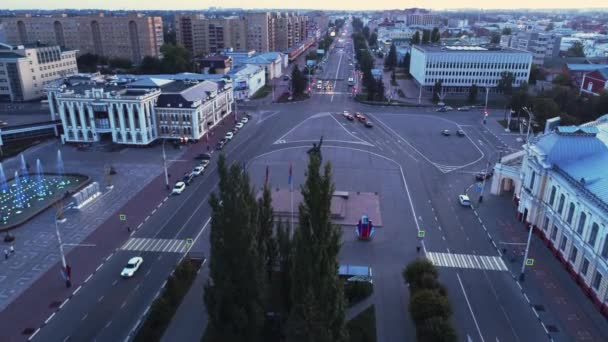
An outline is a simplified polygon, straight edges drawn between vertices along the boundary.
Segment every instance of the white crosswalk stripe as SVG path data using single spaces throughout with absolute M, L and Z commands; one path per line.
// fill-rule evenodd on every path
M 189 246 L 186 240 L 174 239 L 163 239 L 141 238 L 131 238 L 126 241 L 120 249 L 122 250 L 141 251 L 157 252 L 178 253 L 185 253 Z
M 428 252 L 427 257 L 435 266 L 459 268 L 478 269 L 502 271 L 507 271 L 508 269 L 502 258 L 495 256 L 488 256 L 465 254 L 444 253 L 432 252 Z

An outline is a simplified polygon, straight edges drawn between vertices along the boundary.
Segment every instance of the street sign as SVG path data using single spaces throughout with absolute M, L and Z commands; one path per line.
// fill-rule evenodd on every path
M 419 230 L 418 233 L 418 238 L 424 238 L 425 236 L 425 231 L 423 230 Z
M 534 262 L 535 260 L 531 258 L 527 258 L 529 259 L 526 259 L 526 266 L 533 266 L 534 264 Z
M 191 238 L 187 238 L 186 240 L 186 244 L 189 245 L 191 245 L 193 243 L 193 239 Z
M 120 214 L 119 217 L 120 221 L 126 221 L 127 219 L 126 215 L 124 214 Z

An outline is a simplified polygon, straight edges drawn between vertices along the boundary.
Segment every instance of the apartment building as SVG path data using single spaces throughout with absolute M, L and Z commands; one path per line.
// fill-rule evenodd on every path
M 467 92 L 471 85 L 475 84 L 479 87 L 487 87 L 491 91 L 495 91 L 503 71 L 511 72 L 515 76 L 514 87 L 518 87 L 523 81 L 528 83 L 532 61 L 532 54 L 527 51 L 501 47 L 463 46 L 416 45 L 411 48 L 410 72 L 418 84 L 430 92 L 435 82 L 441 81 L 445 92 L 450 93 L 462 93 Z
M 276 35 L 275 24 L 276 26 L 275 16 L 268 12 L 262 12 L 258 13 L 246 13 L 244 17 L 245 17 L 247 28 L 247 50 L 253 50 L 260 52 L 276 51 Z
M 234 101 L 232 83 L 227 80 L 210 81 L 187 78 L 188 74 L 141 76 L 132 77 L 104 76 L 97 74 L 86 74 L 73 76 L 47 86 L 49 104 L 52 116 L 60 118 L 64 131 L 62 142 L 82 143 L 109 142 L 130 145 L 147 145 L 158 139 L 200 139 L 224 117 L 231 112 Z
M 78 50 L 80 54 L 90 53 L 111 58 L 125 58 L 137 63 L 147 56 L 160 57 L 160 48 L 164 42 L 163 38 L 162 17 L 148 17 L 137 13 L 124 16 L 106 16 L 102 13 L 95 16 L 84 16 L 70 17 L 64 14 L 50 17 L 38 17 L 30 16 L 3 18 L 8 43 L 14 45 L 29 44 L 39 42 L 51 45 L 56 45 L 70 49 Z
M 77 73 L 76 50 L 63 49 L 58 46 L 48 46 L 41 44 L 33 44 L 14 46 L 0 43 L 0 101 L 27 101 L 45 97 L 44 87 L 49 83 L 61 78 Z
M 517 49 L 529 51 L 533 54 L 533 64 L 538 65 L 543 65 L 544 59 L 557 57 L 559 56 L 561 41 L 561 36 L 554 33 L 529 31 L 523 31 L 512 35 L 503 35 L 500 42 L 501 46 Z
M 608 161 L 608 114 L 595 121 L 579 126 L 558 126 L 554 129 L 545 129 L 545 133 L 531 139 L 521 152 L 520 163 L 505 163 L 506 156 L 494 168 L 495 174 L 492 180 L 492 193 L 499 194 L 512 190 L 517 207 L 518 218 L 533 229 L 538 234 L 586 293 L 603 312 L 608 317 L 608 178 L 606 172 Z
M 275 26 L 276 24 L 275 33 L 276 40 L 275 47 L 276 47 L 275 51 L 285 52 L 292 47 L 300 44 L 305 41 L 307 37 L 308 17 L 304 16 L 300 16 L 293 13 L 275 13 Z
M 210 54 L 218 53 L 228 48 L 233 48 L 239 50 L 246 49 L 247 39 L 246 21 L 244 17 L 235 16 L 229 17 L 208 17 L 198 14 L 196 15 L 175 15 L 175 24 L 177 41 L 191 52 L 195 56 L 203 56 Z
M 439 15 L 431 13 L 430 11 L 424 10 L 417 10 L 419 9 L 406 13 L 405 17 L 405 21 L 407 26 L 419 26 L 430 27 L 439 26 L 441 19 Z

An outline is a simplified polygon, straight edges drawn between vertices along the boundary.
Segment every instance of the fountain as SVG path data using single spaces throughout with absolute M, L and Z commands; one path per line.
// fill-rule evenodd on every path
M 57 152 L 57 172 L 60 176 L 64 175 L 65 171 L 64 170 L 64 165 L 61 152 L 59 149 Z
M 25 160 L 23 153 L 20 155 L 21 163 L 21 176 L 24 181 L 27 180 L 28 176 L 28 166 Z
M 40 159 L 37 159 L 36 164 L 36 192 L 41 201 L 46 194 L 46 188 L 44 184 L 44 178 L 42 170 L 42 165 Z
M 15 187 L 14 196 L 14 207 L 20 209 L 24 208 L 24 200 L 22 183 L 18 172 L 19 171 L 15 171 L 14 176 L 14 182 L 13 186 Z M 21 211 L 17 211 L 18 214 Z
M 2 163 L 0 163 L 0 190 L 3 194 L 8 192 L 8 189 L 7 182 Z

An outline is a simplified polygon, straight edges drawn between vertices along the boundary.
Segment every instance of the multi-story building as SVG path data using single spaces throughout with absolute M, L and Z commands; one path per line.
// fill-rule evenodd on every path
M 263 12 L 259 13 L 246 13 L 245 18 L 247 25 L 247 49 L 261 52 L 276 51 L 276 45 L 275 16 L 267 12 Z
M 458 93 L 467 92 L 471 85 L 488 88 L 489 91 L 495 91 L 503 71 L 510 72 L 516 77 L 512 86 L 517 87 L 523 82 L 528 82 L 532 61 L 532 56 L 531 52 L 507 48 L 490 46 L 486 47 L 478 46 L 449 46 L 427 45 L 416 45 L 411 48 L 410 72 L 418 84 L 426 90 L 431 91 L 434 83 L 441 80 L 444 91 L 451 93 Z
M 276 51 L 284 52 L 288 50 L 292 47 L 301 44 L 307 37 L 308 18 L 305 16 L 301 16 L 291 13 L 276 13 L 275 23 L 276 43 L 275 42 Z
M 439 26 L 441 18 L 437 15 L 430 12 L 431 11 L 417 9 L 417 10 L 406 13 L 406 24 L 409 26 L 423 26 L 427 27 L 434 26 Z
M 141 76 L 131 78 L 105 77 L 98 74 L 73 76 L 47 86 L 49 105 L 52 117 L 60 117 L 64 132 L 61 141 L 79 143 L 108 142 L 131 145 L 147 145 L 158 139 L 199 139 L 225 116 L 232 111 L 233 97 L 232 83 L 226 80 L 210 81 L 189 80 L 181 75 L 162 75 L 158 78 L 150 76 Z
M 65 15 L 46 17 L 35 17 L 28 15 L 20 17 L 1 18 L 5 24 L 8 44 L 19 45 L 39 42 L 51 45 L 56 45 L 70 49 L 78 50 L 81 54 L 90 53 L 111 58 L 126 58 L 136 63 L 141 61 L 145 56 L 151 56 L 160 57 L 160 48 L 164 42 L 163 38 L 162 17 L 149 17 L 138 14 L 132 14 L 125 16 L 106 16 L 102 14 L 95 16 L 85 16 L 69 17 Z
M 503 35 L 500 42 L 501 46 L 530 51 L 533 55 L 533 64 L 542 65 L 545 58 L 553 58 L 559 56 L 561 41 L 561 36 L 554 33 L 530 31 L 523 31 L 512 35 Z
M 534 229 L 587 293 L 604 312 L 608 312 L 608 182 L 606 170 L 608 163 L 608 114 L 595 121 L 579 126 L 559 126 L 554 129 L 545 128 L 545 133 L 530 140 L 519 154 L 520 163 L 505 163 L 506 156 L 494 167 L 495 173 L 492 182 L 492 193 L 499 194 L 513 190 L 514 199 L 517 204 L 518 218 Z
M 41 44 L 33 44 L 14 46 L 0 43 L 0 101 L 27 101 L 45 97 L 44 86 L 53 81 L 77 73 L 76 55 L 77 51 L 63 49 L 58 46 L 48 46 Z
M 198 15 L 175 15 L 175 24 L 177 41 L 191 52 L 195 56 L 204 56 L 208 54 L 217 53 L 227 48 L 232 48 L 240 50 L 246 48 L 247 38 L 246 22 L 244 18 L 239 16 L 225 17 L 207 17 Z

